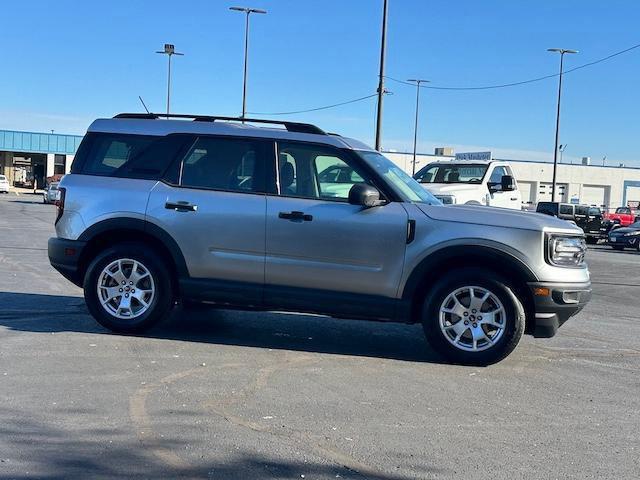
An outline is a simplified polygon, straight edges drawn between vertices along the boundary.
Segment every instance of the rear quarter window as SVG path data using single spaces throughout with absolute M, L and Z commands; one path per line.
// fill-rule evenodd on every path
M 188 140 L 184 135 L 171 135 L 163 137 L 105 133 L 90 133 L 85 136 L 75 158 L 71 172 L 89 175 L 110 176 L 123 178 L 160 179 L 177 154 Z

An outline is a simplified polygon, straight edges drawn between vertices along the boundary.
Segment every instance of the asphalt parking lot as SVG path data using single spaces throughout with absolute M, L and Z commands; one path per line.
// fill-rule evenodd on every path
M 640 436 L 640 254 L 593 247 L 588 254 L 595 296 L 583 313 L 569 321 L 554 339 L 525 338 L 513 354 L 503 362 L 486 368 L 455 366 L 444 363 L 426 345 L 420 327 L 328 319 L 318 316 L 225 311 L 187 312 L 177 310 L 170 321 L 141 337 L 109 334 L 89 317 L 80 290 L 62 278 L 47 264 L 46 239 L 53 234 L 54 206 L 41 204 L 40 195 L 0 195 L 0 478 L 302 478 L 403 479 L 426 478 L 637 478 Z

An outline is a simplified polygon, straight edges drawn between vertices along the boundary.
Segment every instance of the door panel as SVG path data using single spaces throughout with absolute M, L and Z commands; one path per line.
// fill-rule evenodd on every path
M 147 210 L 147 220 L 161 227 L 175 239 L 182 251 L 191 277 L 198 278 L 206 278 L 262 284 L 264 280 L 265 232 L 265 210 L 266 200 L 264 195 L 217 191 L 175 187 L 159 182 L 154 188 L 151 193 Z M 196 209 L 174 208 L 173 204 L 179 204 L 183 202 Z
M 400 203 L 390 203 L 386 205 L 367 209 L 344 202 L 313 199 L 267 196 L 266 253 L 265 284 L 342 292 L 395 297 L 402 272 L 407 230 L 408 215 Z M 308 219 L 280 218 L 290 212 L 302 212 Z
M 177 159 L 177 186 L 161 182 L 156 185 L 151 193 L 147 210 L 147 219 L 167 231 L 176 241 L 182 250 L 192 283 L 198 280 L 209 285 L 202 297 L 221 297 L 219 289 L 211 286 L 224 281 L 226 286 L 239 292 L 249 285 L 247 293 L 251 303 L 261 302 L 264 282 L 266 187 L 273 162 L 273 142 L 261 140 L 201 135 L 192 139 L 190 148 L 181 159 Z

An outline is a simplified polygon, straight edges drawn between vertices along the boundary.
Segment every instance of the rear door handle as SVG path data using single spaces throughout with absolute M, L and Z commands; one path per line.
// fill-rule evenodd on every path
M 293 211 L 291 212 L 279 212 L 279 218 L 283 219 L 287 219 L 293 221 L 313 221 L 313 216 L 300 211 Z
M 195 212 L 198 206 L 185 201 L 179 201 L 177 202 L 165 202 L 165 208 L 171 210 L 183 212 L 188 212 L 190 211 Z

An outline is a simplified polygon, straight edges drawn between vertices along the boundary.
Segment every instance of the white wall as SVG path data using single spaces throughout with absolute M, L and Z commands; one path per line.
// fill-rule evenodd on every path
M 575 198 L 580 200 L 584 186 L 595 187 L 604 187 L 604 202 L 609 207 L 622 206 L 624 190 L 624 181 L 640 181 L 640 168 L 628 168 L 558 164 L 557 183 L 567 184 L 566 201 Z M 540 183 L 552 183 L 553 163 L 509 160 L 513 168 L 516 179 L 519 183 L 526 182 L 531 195 L 531 202 L 536 203 L 539 199 Z M 384 152 L 386 156 L 410 174 L 411 172 L 412 153 Z M 431 162 L 442 160 L 452 160 L 454 157 L 443 157 L 432 155 L 418 154 L 417 159 L 416 171 Z

